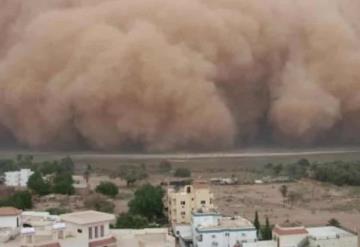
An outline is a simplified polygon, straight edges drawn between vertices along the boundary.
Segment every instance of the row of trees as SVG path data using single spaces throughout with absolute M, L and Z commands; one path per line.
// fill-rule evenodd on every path
M 341 161 L 319 162 L 311 162 L 306 159 L 301 159 L 296 162 L 291 164 L 285 165 L 280 164 L 274 165 L 270 163 L 265 166 L 265 170 L 275 176 L 284 175 L 294 179 L 309 178 L 314 179 L 319 181 L 331 183 L 339 186 L 346 185 L 360 186 L 360 161 L 352 162 L 354 161 Z
M 272 238 L 272 230 L 273 226 L 271 225 L 270 224 L 269 218 L 266 215 L 265 224 L 266 225 L 261 225 L 259 218 L 258 212 L 256 210 L 255 215 L 254 221 L 253 223 L 257 231 L 258 238 L 259 238 L 262 240 L 271 240 Z

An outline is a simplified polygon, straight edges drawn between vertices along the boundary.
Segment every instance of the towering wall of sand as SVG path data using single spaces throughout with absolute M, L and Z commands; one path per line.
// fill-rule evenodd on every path
M 152 150 L 171 150 L 181 148 L 225 148 L 262 139 L 265 131 L 273 142 L 310 144 L 330 140 L 345 142 L 360 142 L 360 1 L 352 0 L 145 0 L 0 0 L 0 143 L 2 136 L 12 136 L 18 143 L 37 148 L 74 145 L 106 150 L 131 146 Z

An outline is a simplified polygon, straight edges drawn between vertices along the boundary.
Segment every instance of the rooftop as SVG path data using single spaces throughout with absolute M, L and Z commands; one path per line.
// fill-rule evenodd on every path
M 218 220 L 217 224 L 211 225 L 206 225 L 196 228 L 200 231 L 209 231 L 226 230 L 255 229 L 252 223 L 248 220 L 244 218 L 240 217 L 222 217 Z
M 0 216 L 13 216 L 20 215 L 22 211 L 16 208 L 12 207 L 0 207 Z
M 278 235 L 284 236 L 287 235 L 304 235 L 308 234 L 308 232 L 306 228 L 302 226 L 298 227 L 281 227 L 277 225 L 277 226 L 274 227 L 273 232 L 277 234 Z
M 335 227 L 331 226 L 327 226 L 323 227 L 319 227 L 307 228 L 308 231 L 310 236 L 314 238 L 320 239 L 325 238 L 330 238 L 345 237 L 354 236 L 354 234 L 346 231 L 340 228 Z
M 81 225 L 85 225 L 94 223 L 114 221 L 115 220 L 115 216 L 113 214 L 109 214 L 90 210 L 91 211 L 85 211 L 77 212 L 66 214 L 61 215 L 60 217 L 63 221 Z

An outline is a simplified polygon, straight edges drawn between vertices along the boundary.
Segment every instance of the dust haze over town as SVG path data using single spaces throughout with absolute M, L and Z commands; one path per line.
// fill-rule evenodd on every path
M 192 150 L 223 150 L 260 145 L 300 146 L 355 145 L 359 142 L 360 86 L 360 24 L 359 19 L 360 3 L 355 0 L 328 1 L 248 0 L 188 0 L 180 1 L 156 0 L 143 1 L 139 0 L 114 1 L 108 0 L 40 0 L 35 1 L 1 0 L 0 17 L 0 142 L 38 149 L 76 148 L 106 151 L 113 150 L 161 151 Z

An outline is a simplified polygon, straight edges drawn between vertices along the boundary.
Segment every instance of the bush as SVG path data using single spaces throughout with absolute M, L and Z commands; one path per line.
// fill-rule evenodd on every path
M 116 228 L 125 229 L 141 229 L 149 227 L 149 222 L 147 218 L 139 215 L 132 215 L 128 213 L 123 213 L 118 216 L 116 223 Z
M 46 210 L 48 212 L 52 215 L 59 215 L 67 213 L 70 213 L 71 211 L 65 208 L 50 208 Z
M 13 195 L 7 198 L 2 199 L 0 202 L 0 206 L 11 206 L 20 209 L 24 210 L 27 209 L 31 209 L 33 205 L 32 204 L 32 197 L 30 192 L 28 191 L 20 191 L 18 192 L 17 192 Z
M 110 182 L 101 182 L 96 188 L 96 192 L 101 193 L 101 194 L 109 196 L 113 198 L 119 193 L 118 188 L 114 183 Z
M 85 200 L 84 204 L 86 208 L 91 209 L 102 212 L 111 213 L 113 213 L 114 212 L 115 204 L 107 200 L 104 196 L 97 194 L 96 194 L 89 197 Z
M 149 222 L 158 222 L 162 221 L 165 217 L 164 212 L 163 199 L 164 193 L 163 189 L 159 186 L 155 187 L 149 184 L 147 184 L 136 190 L 134 197 L 129 203 L 129 213 L 133 215 L 139 215 L 147 218 Z
M 191 177 L 191 171 L 189 169 L 185 168 L 179 168 L 175 170 L 174 176 L 177 177 Z
M 144 179 L 148 177 L 145 167 L 141 166 L 137 166 L 129 165 L 128 166 L 124 166 L 120 167 L 119 176 L 127 182 L 127 186 L 133 185 L 136 181 Z

